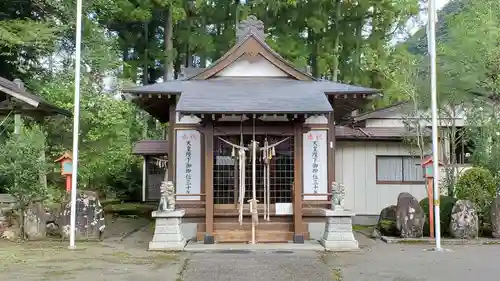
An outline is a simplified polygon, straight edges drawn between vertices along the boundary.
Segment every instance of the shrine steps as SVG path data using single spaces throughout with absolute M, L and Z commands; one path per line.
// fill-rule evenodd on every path
M 214 236 L 216 242 L 223 243 L 247 243 L 251 241 L 252 237 L 251 230 L 222 230 L 214 232 Z M 256 243 L 286 243 L 293 240 L 293 232 L 287 231 L 273 231 L 256 229 Z
M 252 224 L 249 217 L 245 217 L 242 225 L 238 222 L 238 218 L 218 217 L 220 218 L 214 218 L 214 238 L 217 243 L 247 243 L 251 241 L 252 237 Z M 286 243 L 293 240 L 294 230 L 294 226 L 291 218 L 285 217 L 271 217 L 270 221 L 264 221 L 262 217 L 259 219 L 259 223 L 256 227 L 256 237 L 257 243 Z M 202 223 L 198 225 L 197 240 L 202 242 L 205 234 L 205 225 Z

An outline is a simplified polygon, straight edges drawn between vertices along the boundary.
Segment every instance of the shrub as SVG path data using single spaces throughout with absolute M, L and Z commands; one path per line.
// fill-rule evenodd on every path
M 34 125 L 31 127 L 23 127 L 20 133 L 11 135 L 5 142 L 0 145 L 0 176 L 8 184 L 3 188 L 16 199 L 17 204 L 17 208 L 20 212 L 21 237 L 25 239 L 24 224 L 24 215 L 26 210 L 34 203 L 44 201 L 47 197 L 49 191 L 47 187 L 40 182 L 40 175 L 47 175 L 48 166 L 45 160 L 40 156 L 44 151 L 44 136 L 43 132 L 39 126 Z
M 485 223 L 489 222 L 489 212 L 490 206 L 496 195 L 496 187 L 494 178 L 490 172 L 487 169 L 475 167 L 465 171 L 460 177 L 457 182 L 457 185 L 455 189 L 457 199 L 471 200 L 476 206 L 480 222 Z
M 451 220 L 451 213 L 457 199 L 449 196 L 440 196 L 440 228 L 442 236 L 449 236 L 449 228 Z M 429 236 L 430 232 L 429 221 L 429 198 L 427 197 L 422 199 L 419 203 L 423 210 L 426 216 L 426 220 L 425 222 L 423 231 L 425 236 Z

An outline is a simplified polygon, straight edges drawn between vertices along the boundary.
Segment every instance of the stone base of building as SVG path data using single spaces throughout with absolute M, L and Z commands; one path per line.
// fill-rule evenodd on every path
M 358 241 L 355 239 L 352 228 L 352 219 L 355 215 L 353 211 L 347 210 L 334 210 L 324 209 L 323 212 L 326 218 L 325 231 L 320 243 L 324 246 L 326 251 L 350 251 L 359 249 Z
M 152 217 L 155 218 L 155 228 L 154 235 L 152 240 L 149 244 L 149 250 L 178 251 L 182 251 L 186 244 L 186 240 L 183 235 L 181 228 L 182 218 L 185 214 L 185 210 L 175 210 L 173 211 L 155 211 L 152 213 Z

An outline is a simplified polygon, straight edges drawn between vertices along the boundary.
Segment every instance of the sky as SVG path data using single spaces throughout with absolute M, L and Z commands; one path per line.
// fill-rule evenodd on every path
M 436 5 L 437 9 L 441 9 L 444 5 L 448 3 L 451 0 L 437 0 L 436 3 Z
M 419 30 L 425 26 L 427 22 L 427 11 L 425 10 L 420 13 L 420 14 L 416 19 L 412 19 L 408 21 L 406 27 L 406 31 L 410 34 L 408 35 L 412 35 Z M 443 8 L 446 4 L 454 0 L 435 0 L 436 2 L 436 7 L 437 11 L 438 11 Z M 395 43 L 400 42 L 407 39 L 408 34 L 405 35 L 401 36 L 403 37 L 397 36 L 393 39 Z

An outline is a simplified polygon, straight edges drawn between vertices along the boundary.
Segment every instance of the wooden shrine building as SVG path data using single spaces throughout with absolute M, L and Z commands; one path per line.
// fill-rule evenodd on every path
M 246 242 L 250 240 L 252 218 L 248 200 L 256 198 L 259 221 L 256 231 L 257 242 L 292 242 L 301 243 L 309 238 L 308 223 L 325 220 L 320 215 L 319 208 L 330 207 L 331 186 L 335 179 L 335 158 L 335 123 L 340 121 L 354 110 L 360 109 L 371 96 L 378 94 L 378 90 L 315 79 L 309 74 L 294 67 L 266 44 L 263 23 L 252 16 L 240 23 L 237 29 L 237 43 L 224 55 L 210 66 L 182 79 L 138 87 L 124 91 L 135 96 L 134 103 L 162 122 L 169 122 L 168 139 L 164 141 L 168 149 L 168 179 L 173 181 L 176 187 L 176 207 L 186 209 L 185 223 L 193 225 L 193 237 L 206 243 L 221 242 Z M 148 150 L 147 143 L 152 143 L 159 147 L 158 142 L 145 142 L 141 144 L 141 150 Z M 152 155 L 159 155 L 153 151 L 148 151 Z

